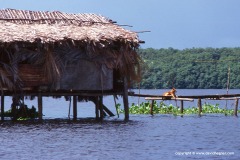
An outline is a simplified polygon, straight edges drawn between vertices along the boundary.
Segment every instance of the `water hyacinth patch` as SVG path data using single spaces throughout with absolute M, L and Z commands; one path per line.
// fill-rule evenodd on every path
M 170 105 L 166 105 L 162 100 L 159 104 L 155 101 L 154 100 L 153 107 L 153 114 L 168 114 L 179 115 L 198 114 L 199 112 L 199 111 L 198 107 L 193 106 L 193 107 L 184 108 L 183 111 L 183 113 L 180 112 L 180 107 L 175 106 L 171 104 Z M 203 105 L 202 106 L 202 110 L 201 114 L 217 114 L 221 113 L 227 115 L 233 115 L 234 111 L 233 109 L 224 109 L 219 107 L 219 104 L 214 105 L 210 104 L 205 104 Z M 129 109 L 129 113 L 132 114 L 150 114 L 150 110 L 151 104 L 148 100 L 147 102 L 143 102 L 138 105 L 139 104 L 132 103 L 132 104 Z M 119 111 L 119 113 L 124 113 L 124 110 L 120 109 L 118 109 Z M 120 108 L 120 106 L 117 107 Z

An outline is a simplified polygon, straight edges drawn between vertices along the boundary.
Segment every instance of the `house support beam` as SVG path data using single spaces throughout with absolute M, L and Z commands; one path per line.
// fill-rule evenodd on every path
M 128 84 L 127 79 L 128 78 L 124 77 L 123 82 L 124 83 L 123 86 L 124 84 L 123 91 L 123 100 L 125 115 L 125 119 L 123 120 L 128 121 L 129 119 L 129 111 L 128 96 Z
M 103 105 L 103 97 L 102 96 L 98 96 L 98 99 L 99 103 L 98 101 L 99 105 L 100 115 L 100 120 L 102 121 L 104 116 Z
M 40 92 L 38 95 L 38 117 L 39 121 L 42 121 L 43 117 L 43 109 L 42 96 Z
M 99 104 L 98 97 L 93 98 L 96 100 L 92 101 L 95 103 L 95 108 L 96 120 L 99 120 Z
M 5 96 L 1 95 L 1 120 L 3 123 L 4 119 L 4 97 Z
M 76 121 L 77 119 L 77 96 L 73 96 L 73 121 Z

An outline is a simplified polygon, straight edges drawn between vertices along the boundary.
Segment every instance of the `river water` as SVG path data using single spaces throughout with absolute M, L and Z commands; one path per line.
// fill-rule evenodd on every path
M 199 117 L 196 115 L 190 115 L 182 117 L 170 115 L 130 115 L 130 122 L 123 122 L 123 115 L 109 118 L 105 118 L 103 122 L 95 122 L 94 118 L 94 105 L 90 102 L 86 103 L 78 102 L 78 114 L 79 120 L 76 122 L 68 121 L 68 115 L 69 103 L 63 99 L 44 98 L 43 109 L 44 119 L 43 123 L 34 122 L 14 123 L 8 121 L 0 124 L 0 159 L 19 160 L 19 159 L 28 160 L 38 159 L 65 160 L 83 160 L 122 159 L 127 160 L 138 159 L 142 160 L 177 159 L 217 159 L 236 160 L 240 159 L 240 146 L 238 138 L 240 134 L 240 121 L 238 117 L 230 116 L 225 116 L 221 114 L 209 114 Z M 197 92 L 194 90 L 179 90 L 178 95 L 224 94 L 225 90 L 202 90 Z M 114 113 L 114 102 L 112 97 L 105 97 L 104 102 Z M 141 94 L 159 94 L 165 90 L 141 90 Z M 145 100 L 144 99 L 129 97 L 129 103 L 137 103 Z M 35 105 L 35 101 L 25 101 L 29 105 Z M 231 90 L 231 93 L 240 93 L 240 90 Z M 6 106 L 10 102 L 10 98 L 6 100 Z M 232 102 L 228 102 L 230 107 Z M 136 94 L 139 91 L 135 90 Z M 121 99 L 117 101 L 120 103 Z

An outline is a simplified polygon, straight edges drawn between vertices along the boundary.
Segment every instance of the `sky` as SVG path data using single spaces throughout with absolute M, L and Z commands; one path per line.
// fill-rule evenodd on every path
M 46 11 L 59 11 L 71 13 L 95 13 L 109 18 L 115 21 L 120 25 L 129 25 L 124 27 L 125 28 L 132 31 L 138 32 L 139 38 L 146 43 L 141 44 L 141 48 L 153 48 L 158 49 L 171 47 L 176 49 L 197 48 L 203 47 L 201 48 L 211 47 L 215 48 L 230 47 L 240 47 L 240 0 L 117 0 L 39 0 L 0 0 L 0 9 L 12 8 L 13 9 L 33 10 Z

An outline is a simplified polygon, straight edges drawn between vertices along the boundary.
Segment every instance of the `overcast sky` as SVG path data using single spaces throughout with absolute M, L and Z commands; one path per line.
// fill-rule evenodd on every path
M 209 47 L 219 48 L 222 47 L 240 47 L 240 0 L 0 0 L 0 8 L 3 9 L 8 8 L 29 10 L 52 11 L 60 11 L 72 13 L 97 13 L 109 18 L 123 25 L 130 25 L 134 27 L 124 27 L 127 29 L 134 31 L 150 31 L 152 32 L 139 33 L 139 37 L 146 43 L 141 45 L 141 48 L 146 48 L 150 47 L 158 49 L 170 47 L 180 49 L 188 48 Z

